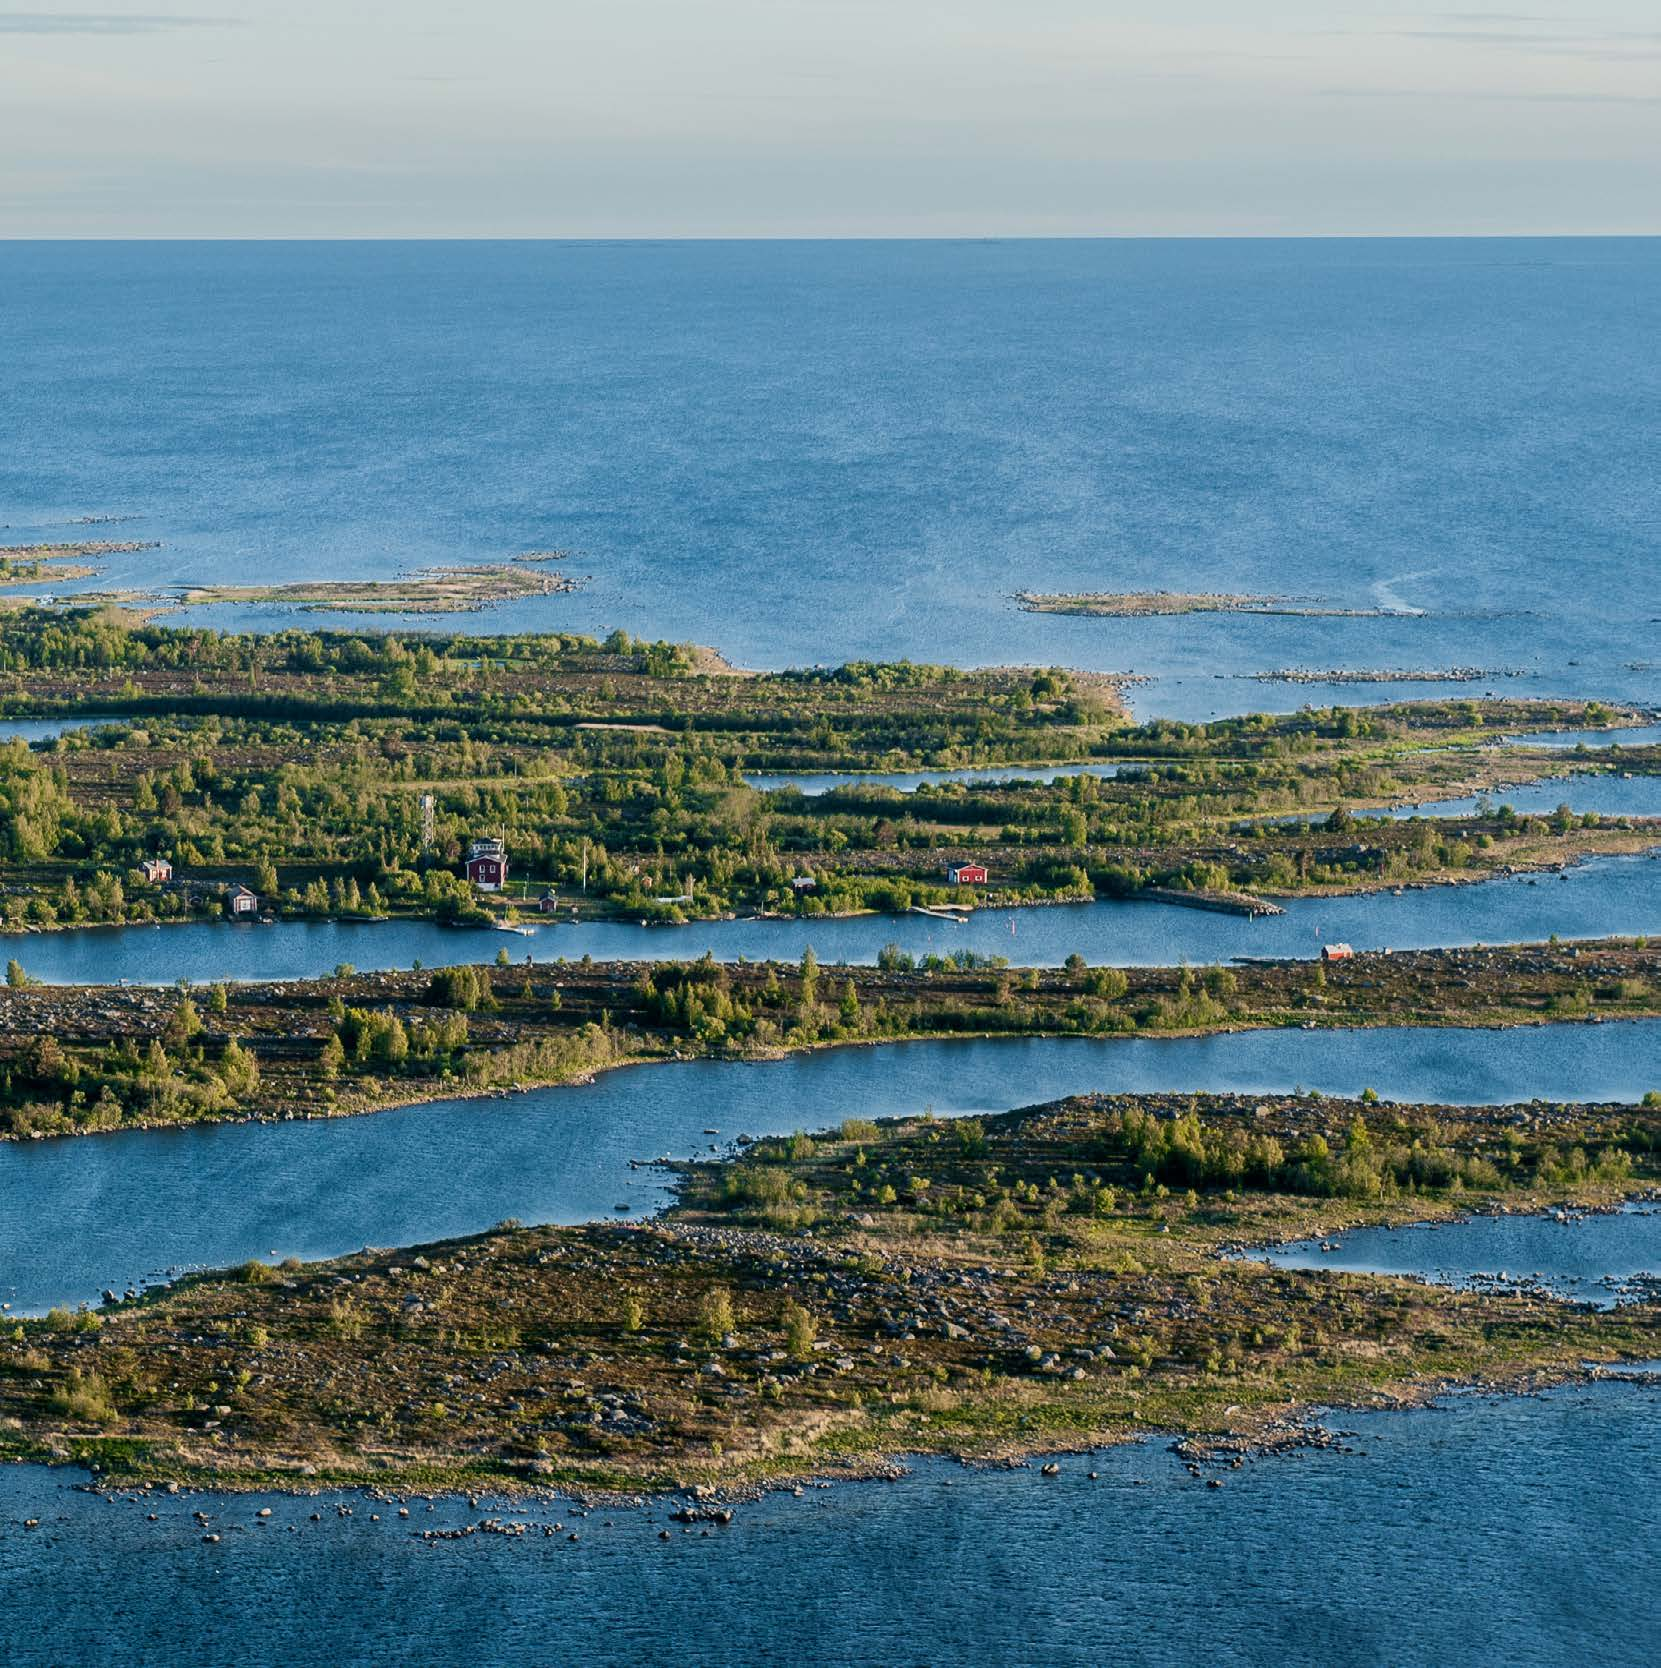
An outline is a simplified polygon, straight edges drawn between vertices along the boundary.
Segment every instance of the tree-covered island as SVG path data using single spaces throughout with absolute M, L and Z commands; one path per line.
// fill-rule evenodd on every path
M 1458 880 L 1655 844 L 1656 826 L 1641 819 L 1516 814 L 1503 804 L 1504 783 L 1570 772 L 1661 769 L 1661 748 L 1571 752 L 1502 742 L 1522 730 L 1631 724 L 1639 715 L 1593 702 L 1442 701 L 1249 717 L 1201 725 L 1131 722 L 1114 679 L 1053 669 L 961 670 L 905 663 L 743 675 L 701 649 L 627 638 L 424 636 L 291 631 L 240 636 L 138 623 L 120 612 L 17 610 L 0 617 L 0 713 L 109 721 L 0 751 L 0 920 L 13 929 L 247 915 L 360 919 L 404 914 L 462 923 L 543 913 L 672 922 L 731 914 L 808 914 L 1143 896 L 1255 909 L 1276 896 Z M 904 792 L 867 778 L 890 772 L 1041 764 L 1061 767 L 1055 781 L 947 781 Z M 1373 814 L 1381 806 L 1475 792 L 1492 798 L 1474 815 L 1400 820 Z M 506 884 L 482 891 L 466 870 L 475 842 L 492 840 L 506 853 Z M 843 772 L 829 793 L 751 786 L 750 777 Z

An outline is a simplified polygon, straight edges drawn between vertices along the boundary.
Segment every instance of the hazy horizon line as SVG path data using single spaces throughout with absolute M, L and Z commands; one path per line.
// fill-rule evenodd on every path
M 1286 242 L 1344 242 L 1587 241 L 1652 241 L 1661 239 L 1661 229 L 1635 231 L 1324 232 L 1320 231 L 1137 233 L 1090 232 L 1070 233 L 697 233 L 568 233 L 564 234 L 384 233 L 71 234 L 37 235 L 0 233 L 0 244 L 121 243 L 518 243 L 614 244 L 709 243 L 871 243 Z

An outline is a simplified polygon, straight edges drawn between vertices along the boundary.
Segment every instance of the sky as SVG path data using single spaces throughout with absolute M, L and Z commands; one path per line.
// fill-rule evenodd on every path
M 1582 0 L 1588 10 L 1383 9 L 1346 0 L 455 0 L 97 0 L 98 11 L 40 0 L 29 10 L 0 3 L 0 237 L 677 237 L 1648 234 L 1661 230 L 1661 7 L 1652 0 Z

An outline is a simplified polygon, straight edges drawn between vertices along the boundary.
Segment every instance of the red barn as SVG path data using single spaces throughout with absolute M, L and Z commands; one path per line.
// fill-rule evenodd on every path
M 1321 958 L 1323 962 L 1329 963 L 1353 959 L 1355 953 L 1351 945 L 1345 942 L 1335 942 L 1322 947 Z
M 467 880 L 480 891 L 493 892 L 502 890 L 507 878 L 507 861 L 503 842 L 498 839 L 479 839 L 472 843 L 466 861 Z
M 954 886 L 987 884 L 989 877 L 987 869 L 982 865 L 974 863 L 965 863 L 946 868 L 946 877 L 949 883 Z

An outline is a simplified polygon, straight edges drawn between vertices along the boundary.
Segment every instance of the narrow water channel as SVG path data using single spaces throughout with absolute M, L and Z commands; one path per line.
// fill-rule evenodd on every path
M 810 944 L 823 963 L 871 964 L 888 943 L 918 956 L 966 951 L 1005 957 L 1014 965 L 1057 966 L 1076 951 L 1095 965 L 1169 965 L 1223 961 L 1240 956 L 1314 958 L 1323 942 L 1342 939 L 1361 949 L 1402 949 L 1661 933 L 1661 855 L 1588 860 L 1565 871 L 1344 897 L 1289 899 L 1284 916 L 1252 919 L 1144 901 L 978 910 L 962 925 L 923 915 L 702 922 L 680 927 L 646 927 L 630 922 L 538 923 L 525 935 L 489 930 L 457 930 L 426 922 L 337 923 L 293 921 L 270 924 L 194 923 L 159 926 L 86 928 L 0 937 L 0 956 L 17 959 L 29 974 L 52 984 L 287 979 L 328 975 L 343 963 L 365 971 L 490 960 L 503 948 L 512 959 L 685 960 L 710 952 L 719 960 L 797 959 Z
M 1469 1217 L 1461 1220 L 1359 1230 L 1267 1248 L 1252 1254 L 1281 1267 L 1330 1269 L 1412 1276 L 1445 1285 L 1491 1290 L 1533 1288 L 1598 1307 L 1660 1296 L 1654 1284 L 1661 1276 L 1661 1206 L 1636 1201 L 1619 1211 L 1592 1213 L 1573 1210 Z
M 665 1202 L 662 1173 L 629 1162 L 710 1150 L 737 1137 L 827 1127 L 851 1116 L 998 1111 L 1086 1091 L 1378 1092 L 1388 1099 L 1474 1103 L 1520 1100 L 1632 1100 L 1661 1083 L 1661 1020 L 1500 1031 L 1463 1029 L 1284 1030 L 1172 1039 L 977 1039 L 834 1049 L 763 1063 L 696 1061 L 625 1068 L 584 1084 L 484 1100 L 441 1101 L 357 1118 L 137 1131 L 0 1145 L 0 1299 L 29 1312 L 165 1276 L 169 1269 L 233 1264 L 254 1256 L 318 1258 L 370 1245 L 406 1245 L 480 1230 L 508 1217 L 535 1222 L 642 1216 Z

